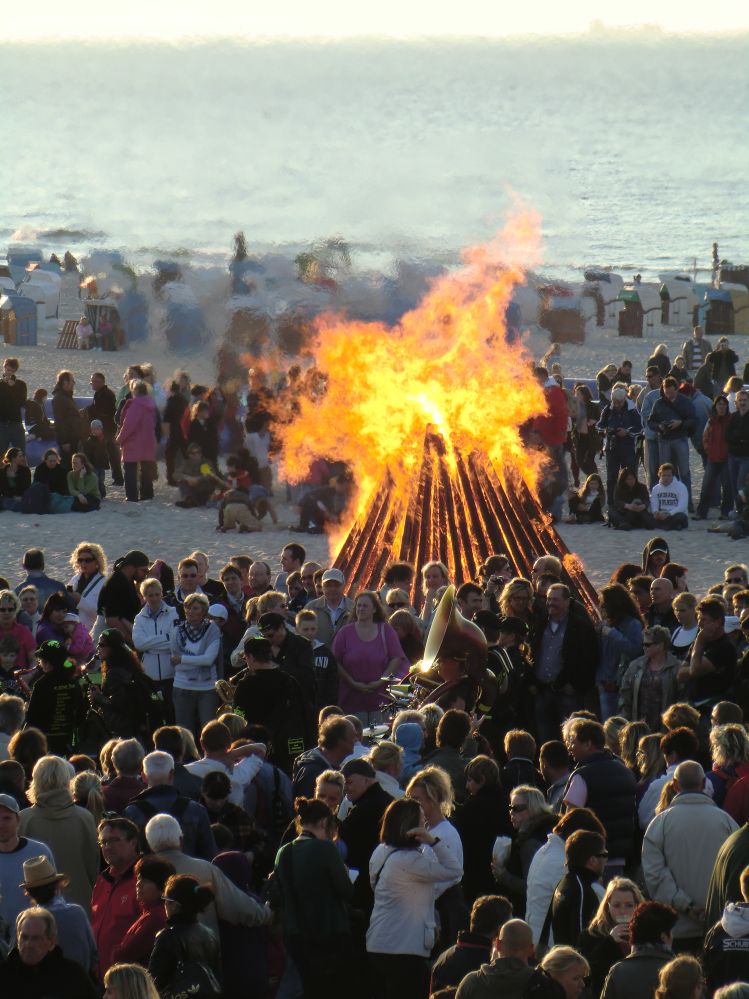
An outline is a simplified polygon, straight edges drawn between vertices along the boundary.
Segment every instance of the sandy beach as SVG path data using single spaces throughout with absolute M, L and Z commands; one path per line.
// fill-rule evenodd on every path
M 45 549 L 49 574 L 67 580 L 70 572 L 69 555 L 76 543 L 84 539 L 101 542 L 110 560 L 136 546 L 153 558 L 160 557 L 173 564 L 196 547 L 208 552 L 214 574 L 234 554 L 242 553 L 269 561 L 275 573 L 281 548 L 290 539 L 302 541 L 309 557 L 325 565 L 330 557 L 326 537 L 291 533 L 285 528 L 296 521 L 296 508 L 281 501 L 286 491 L 282 484 L 277 490 L 278 528 L 266 521 L 262 532 L 245 536 L 216 533 L 216 510 L 207 508 L 182 510 L 173 505 L 179 494 L 167 485 L 162 464 L 154 501 L 137 505 L 125 503 L 123 489 L 112 487 L 100 511 L 88 515 L 74 514 L 34 517 L 5 512 L 0 516 L 6 553 L 0 570 L 14 586 L 22 577 L 20 563 L 24 550 L 35 545 Z M 57 370 L 67 367 L 74 371 L 80 392 L 85 391 L 92 371 L 103 370 L 115 391 L 120 385 L 127 364 L 147 360 L 155 365 L 158 379 L 168 378 L 177 367 L 184 367 L 196 379 L 213 382 L 214 358 L 208 353 L 181 359 L 150 342 L 116 353 L 56 350 L 56 333 L 46 332 L 37 347 L 6 347 L 7 354 L 17 354 L 22 365 L 19 374 L 27 383 L 30 392 L 41 384 L 51 390 Z M 639 378 L 656 343 L 665 342 L 673 360 L 689 331 L 665 327 L 655 339 L 620 339 L 614 330 L 596 330 L 585 345 L 562 345 L 561 365 L 565 376 L 592 377 L 607 361 L 620 362 L 625 356 L 633 361 L 635 373 Z M 717 511 L 713 511 L 711 519 L 669 536 L 672 558 L 690 567 L 690 589 L 700 594 L 721 577 L 726 564 L 747 558 L 747 543 L 706 533 Z M 602 526 L 561 525 L 559 532 L 569 547 L 580 557 L 593 584 L 600 587 L 607 581 L 613 568 L 623 561 L 639 562 L 648 531 L 617 532 Z M 528 348 L 539 359 L 549 345 L 548 332 L 538 329 L 525 336 Z M 731 339 L 743 365 L 748 352 L 738 336 Z M 697 490 L 701 479 L 700 461 L 693 454 L 692 473 Z

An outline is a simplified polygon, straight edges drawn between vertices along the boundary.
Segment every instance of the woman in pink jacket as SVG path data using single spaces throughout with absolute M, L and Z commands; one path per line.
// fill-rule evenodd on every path
M 126 498 L 129 502 L 153 499 L 153 483 L 156 471 L 156 458 L 158 443 L 159 414 L 155 402 L 148 394 L 146 382 L 139 380 L 131 384 L 132 397 L 123 406 L 120 429 L 116 438 L 122 450 Z M 140 465 L 140 497 L 138 491 L 138 469 Z

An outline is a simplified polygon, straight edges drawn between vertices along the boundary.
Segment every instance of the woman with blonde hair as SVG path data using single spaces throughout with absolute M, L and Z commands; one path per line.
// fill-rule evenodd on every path
M 101 789 L 101 778 L 94 771 L 83 771 L 75 775 L 70 782 L 70 788 L 74 803 L 90 812 L 97 827 L 99 822 L 105 816 L 106 808 Z
M 594 917 L 579 938 L 578 949 L 588 960 L 591 968 L 589 985 L 592 995 L 599 996 L 610 968 L 629 953 L 629 924 L 636 908 L 644 899 L 641 889 L 631 880 L 621 877 L 615 877 L 607 884 L 604 896 Z
M 650 733 L 650 729 L 645 721 L 633 721 L 624 726 L 620 734 L 620 757 L 627 767 L 639 778 L 639 773 L 637 761 L 637 750 L 641 738 Z
M 749 775 L 749 739 L 745 727 L 739 724 L 728 724 L 712 727 L 709 738 L 713 768 L 706 776 L 713 788 L 715 804 L 723 808 L 729 786 L 737 783 L 740 779 Z
M 106 556 L 101 546 L 95 543 L 83 541 L 76 546 L 71 554 L 70 563 L 74 574 L 68 583 L 67 597 L 76 604 L 76 610 L 84 626 L 90 631 L 94 628 L 97 620 L 98 599 L 108 570 Z
M 494 878 L 502 894 L 506 895 L 512 903 L 514 917 L 524 918 L 525 913 L 528 872 L 535 853 L 545 842 L 556 824 L 558 817 L 538 788 L 528 785 L 519 785 L 511 790 L 509 807 L 510 821 L 513 831 L 513 840 L 505 865 L 501 867 L 492 862 Z
M 436 749 L 436 734 L 440 720 L 444 714 L 444 709 L 434 702 L 423 706 L 418 709 L 418 713 L 421 717 L 421 723 L 424 730 L 424 743 L 422 749 L 422 755 L 426 756 Z
M 670 646 L 671 650 L 675 655 L 683 660 L 687 657 L 687 651 L 696 637 L 698 629 L 696 609 L 698 601 L 695 594 L 687 591 L 677 594 L 672 603 L 672 607 L 679 625 L 672 634 Z
M 615 755 L 619 757 L 620 751 L 620 740 L 621 732 L 628 723 L 626 718 L 620 715 L 612 715 L 603 722 L 604 733 L 606 740 L 606 748 Z
M 705 996 L 703 972 L 700 962 L 694 957 L 687 955 L 680 955 L 661 968 L 659 975 L 659 983 L 655 993 L 655 999 L 701 999 Z
M 644 735 L 639 741 L 636 756 L 637 766 L 640 778 L 637 788 L 638 801 L 646 790 L 650 783 L 665 772 L 665 766 L 660 745 L 661 735 L 657 733 Z
M 547 999 L 552 996 L 559 999 L 579 999 L 585 988 L 585 980 L 590 974 L 590 966 L 585 957 L 572 947 L 559 945 L 551 948 L 540 962 L 532 977 L 524 994 L 529 997 L 538 996 L 542 999 Z
M 115 964 L 109 968 L 104 977 L 105 992 L 104 999 L 159 999 L 159 995 L 152 977 L 146 969 L 136 964 Z
M 69 879 L 68 900 L 80 905 L 90 915 L 91 895 L 99 870 L 99 852 L 95 822 L 90 812 L 74 804 L 70 788 L 73 769 L 67 761 L 55 756 L 43 756 L 36 763 L 33 769 L 31 786 L 26 794 L 33 805 L 20 813 L 19 832 L 21 836 L 42 841 L 51 849 L 59 870 L 65 873 Z
M 403 749 L 395 743 L 388 741 L 382 741 L 372 749 L 369 758 L 376 772 L 378 782 L 393 799 L 397 800 L 405 796 L 405 791 L 400 787 L 399 780 L 401 775 L 403 760 Z
M 443 841 L 460 865 L 460 875 L 438 883 L 435 887 L 435 904 L 440 917 L 442 939 L 456 940 L 459 929 L 463 928 L 468 917 L 468 911 L 460 884 L 463 871 L 463 848 L 459 833 L 448 817 L 452 814 L 454 802 L 453 786 L 449 776 L 442 768 L 431 765 L 418 772 L 407 785 L 406 797 L 417 802 L 421 807 L 429 833 Z
M 533 595 L 532 583 L 523 577 L 513 577 L 504 587 L 499 598 L 500 613 L 501 617 L 518 617 L 530 626 L 532 619 Z
M 117 737 L 108 740 L 101 748 L 98 755 L 99 765 L 102 774 L 103 782 L 108 782 L 116 777 L 116 772 L 112 760 L 112 755 L 115 747 L 121 740 Z

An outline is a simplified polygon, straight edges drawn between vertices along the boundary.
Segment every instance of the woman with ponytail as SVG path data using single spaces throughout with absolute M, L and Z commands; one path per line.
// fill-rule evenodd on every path
M 161 996 L 184 993 L 205 997 L 221 996 L 220 979 L 220 945 L 215 933 L 199 921 L 198 917 L 214 900 L 213 890 L 207 885 L 200 884 L 196 878 L 188 874 L 179 874 L 168 877 L 164 890 L 164 904 L 168 924 L 156 936 L 149 963 L 149 971 Z
M 343 994 L 351 980 L 351 969 L 346 957 L 351 953 L 349 917 L 347 907 L 353 892 L 352 882 L 334 842 L 338 829 L 336 818 L 322 800 L 297 797 L 295 804 L 297 838 L 281 848 L 276 859 L 274 878 L 274 901 L 281 906 L 284 932 L 287 947 L 301 978 L 305 999 L 323 999 L 335 994 Z

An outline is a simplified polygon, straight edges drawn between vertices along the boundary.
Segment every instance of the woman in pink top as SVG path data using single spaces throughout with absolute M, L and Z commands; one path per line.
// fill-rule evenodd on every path
M 388 677 L 399 678 L 404 676 L 409 666 L 396 633 L 385 619 L 385 612 L 377 594 L 372 591 L 362 591 L 356 597 L 354 603 L 354 621 L 341 628 L 334 639 L 332 650 L 338 663 L 340 682 L 338 702 L 345 712 L 358 714 L 366 723 L 372 720 L 369 715 L 378 714 L 386 698 L 384 693 Z
M 159 416 L 155 401 L 149 396 L 146 383 L 140 379 L 131 383 L 132 398 L 127 401 L 122 410 L 120 429 L 116 437 L 122 452 L 126 498 L 130 502 L 153 499 L 153 484 L 160 426 Z M 140 490 L 138 486 L 138 474 L 140 470 Z

